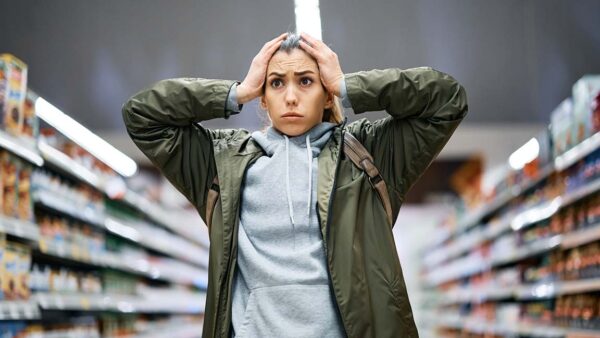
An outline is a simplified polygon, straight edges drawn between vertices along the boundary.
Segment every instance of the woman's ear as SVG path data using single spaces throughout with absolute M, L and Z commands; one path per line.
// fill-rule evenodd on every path
M 267 111 L 267 107 L 266 102 L 264 95 L 260 97 L 260 108 L 263 110 Z
M 327 95 L 324 108 L 326 109 L 330 109 L 333 108 L 334 103 L 335 95 L 329 92 L 327 92 Z

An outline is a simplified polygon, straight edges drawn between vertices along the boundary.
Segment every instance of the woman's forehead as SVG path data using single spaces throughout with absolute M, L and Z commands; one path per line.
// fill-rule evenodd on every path
M 276 72 L 280 73 L 297 72 L 307 70 L 311 70 L 318 73 L 318 66 L 315 60 L 311 56 L 301 49 L 293 49 L 290 53 L 283 51 L 279 51 L 275 53 L 269 62 L 267 73 Z

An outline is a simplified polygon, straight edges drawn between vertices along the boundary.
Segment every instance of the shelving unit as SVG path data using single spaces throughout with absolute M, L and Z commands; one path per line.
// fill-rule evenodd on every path
M 440 330 L 449 337 L 464 335 L 510 337 L 569 337 L 573 335 L 600 337 L 600 327 L 591 326 L 581 327 L 573 322 L 552 322 L 558 302 L 577 299 L 580 305 L 584 297 L 596 297 L 600 292 L 600 275 L 593 275 L 593 270 L 586 270 L 589 277 L 574 277 L 574 263 L 564 263 L 575 254 L 573 250 L 583 250 L 600 241 L 600 222 L 588 220 L 588 211 L 579 211 L 598 207 L 596 198 L 600 195 L 600 178 L 582 180 L 579 176 L 583 167 L 574 164 L 597 157 L 600 150 L 600 132 L 555 159 L 540 171 L 537 176 L 508 189 L 461 218 L 453 229 L 443 228 L 427 246 L 423 256 L 423 280 L 432 296 L 423 303 L 423 321 L 419 324 L 435 331 Z M 494 321 L 488 319 L 501 314 L 504 306 L 520 319 Z M 568 180 L 572 183 L 559 185 L 563 191 L 551 197 L 543 188 Z M 544 320 L 529 317 L 528 308 L 532 303 L 537 311 L 544 311 Z M 560 223 L 560 229 L 574 219 L 573 229 L 556 233 L 553 227 Z M 525 278 L 542 278 L 536 282 L 526 282 Z M 548 306 L 555 307 L 549 313 Z
M 105 271 L 115 271 L 139 282 L 135 293 L 101 292 L 97 293 L 75 292 L 33 291 L 27 299 L 0 301 L 0 321 L 6 320 L 43 323 L 48 313 L 65 313 L 67 319 L 69 313 L 88 314 L 95 317 L 105 313 L 120 315 L 142 315 L 160 319 L 154 330 L 142 331 L 131 337 L 197 336 L 201 334 L 207 281 L 208 251 L 207 240 L 189 229 L 198 225 L 180 224 L 171 216 L 176 212 L 171 212 L 139 195 L 126 186 L 123 179 L 94 172 L 47 143 L 17 137 L 0 130 L 0 148 L 25 161 L 35 170 L 41 170 L 63 178 L 68 182 L 85 185 L 102 195 L 104 200 L 132 211 L 125 216 L 108 210 L 92 208 L 84 204 L 74 203 L 73 196 L 53 190 L 49 187 L 31 184 L 31 203 L 36 213 L 46 214 L 76 226 L 90 227 L 103 234 L 102 241 L 109 238 L 119 239 L 135 252 L 105 250 L 93 252 L 79 242 L 70 242 L 64 238 L 56 238 L 43 233 L 38 218 L 30 221 L 0 214 L 0 235 L 5 234 L 8 241 L 16 241 L 30 250 L 33 263 L 58 269 L 68 269 L 69 273 L 91 273 Z M 185 327 L 177 326 L 172 323 L 163 324 L 164 318 L 175 318 L 179 316 L 194 316 L 197 320 L 186 323 Z M 75 235 L 77 241 L 92 241 L 91 237 L 82 240 L 83 233 Z M 115 194 L 113 189 L 115 184 L 123 189 L 122 193 Z M 88 333 L 96 338 L 97 333 Z

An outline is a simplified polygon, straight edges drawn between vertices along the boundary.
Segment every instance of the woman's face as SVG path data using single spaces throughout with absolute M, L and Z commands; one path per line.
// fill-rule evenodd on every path
M 276 52 L 271 59 L 267 68 L 265 90 L 261 100 L 261 107 L 267 110 L 274 128 L 289 136 L 297 136 L 304 133 L 322 121 L 324 110 L 333 107 L 333 95 L 326 92 L 320 80 L 320 75 L 317 63 L 314 59 L 301 49 L 295 48 L 290 53 L 283 51 Z

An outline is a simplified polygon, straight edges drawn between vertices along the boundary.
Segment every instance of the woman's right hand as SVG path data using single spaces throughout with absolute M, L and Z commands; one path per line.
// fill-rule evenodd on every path
M 252 61 L 250 68 L 244 80 L 237 87 L 237 99 L 239 104 L 243 104 L 256 98 L 262 96 L 262 89 L 266 76 L 267 66 L 273 54 L 277 51 L 281 44 L 287 36 L 287 33 L 284 33 L 274 39 L 266 43 Z

